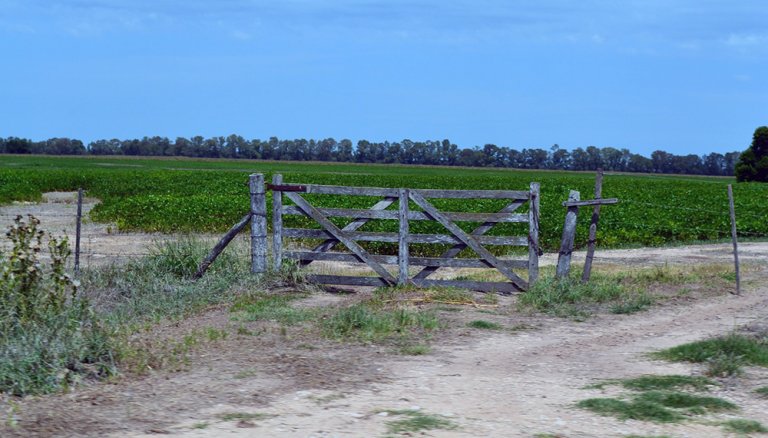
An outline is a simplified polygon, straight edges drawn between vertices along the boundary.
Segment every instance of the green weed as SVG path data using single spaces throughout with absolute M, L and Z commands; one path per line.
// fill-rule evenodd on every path
M 764 386 L 755 390 L 754 392 L 764 398 L 768 398 L 768 386 Z

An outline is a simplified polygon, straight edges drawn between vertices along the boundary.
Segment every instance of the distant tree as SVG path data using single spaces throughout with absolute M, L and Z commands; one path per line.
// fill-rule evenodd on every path
M 753 181 L 764 182 L 768 182 L 768 126 L 761 126 L 756 129 L 753 135 L 752 145 L 741 155 L 735 167 L 735 174 L 738 182 L 744 182 Z

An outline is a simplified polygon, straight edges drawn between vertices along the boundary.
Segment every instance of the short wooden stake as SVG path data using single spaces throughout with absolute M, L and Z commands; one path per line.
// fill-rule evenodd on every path
M 596 204 L 593 208 L 593 212 L 590 225 L 586 258 L 581 281 L 586 284 L 589 280 L 591 275 L 591 270 L 596 244 L 596 234 L 599 218 L 601 206 L 600 204 Z M 600 168 L 596 175 L 594 196 L 596 200 L 601 199 L 602 189 L 603 172 Z
M 267 234 L 266 201 L 264 178 L 264 174 L 251 174 L 249 180 L 251 212 L 251 241 L 252 273 L 263 273 L 267 271 Z
M 736 294 L 740 295 L 741 292 L 740 287 L 740 267 L 738 255 L 737 233 L 735 212 L 733 192 L 732 185 L 728 184 L 728 188 L 729 204 L 731 224 L 731 230 L 733 245 L 733 251 L 735 267 L 736 289 Z
M 83 189 L 79 187 L 77 198 L 76 230 L 75 255 L 74 268 L 74 272 L 75 276 L 78 276 L 80 271 L 80 254 L 81 232 L 82 215 L 83 193 Z
M 564 224 L 561 244 L 556 271 L 556 278 L 568 278 L 570 271 L 570 265 L 574 244 L 578 211 L 578 205 L 568 207 Z M 580 192 L 571 190 L 569 194 L 568 202 L 578 202 L 580 199 Z

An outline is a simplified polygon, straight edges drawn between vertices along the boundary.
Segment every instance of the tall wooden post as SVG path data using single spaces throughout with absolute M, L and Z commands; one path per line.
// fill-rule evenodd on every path
M 599 203 L 593 206 L 593 213 L 591 218 L 591 222 L 589 230 L 589 234 L 586 258 L 581 281 L 586 284 L 589 280 L 591 275 L 591 270 L 596 244 L 596 234 L 599 218 L 601 206 Z M 594 193 L 596 201 L 597 200 L 601 199 L 602 191 L 602 187 L 603 173 L 602 169 L 598 169 L 596 176 Z
M 283 226 L 282 209 L 283 205 L 282 198 L 282 191 L 276 190 L 272 190 L 273 204 L 273 245 L 272 249 L 273 257 L 273 266 L 275 270 L 280 270 L 282 265 L 283 252 L 282 231 Z M 283 178 L 281 174 L 274 174 L 272 181 L 273 185 L 278 186 L 283 184 Z
M 409 283 L 409 248 L 408 244 L 409 234 L 409 190 L 400 188 L 399 193 L 399 243 L 398 262 L 399 268 L 398 285 L 402 286 Z
M 578 206 L 568 206 L 564 224 L 561 244 L 556 271 L 556 278 L 567 278 L 570 272 L 570 265 L 574 244 L 578 211 Z M 571 190 L 569 194 L 568 202 L 576 202 L 580 200 L 580 192 Z
M 539 226 L 540 188 L 540 184 L 535 181 L 530 184 L 529 217 L 529 236 L 528 241 L 529 247 L 528 270 L 528 283 L 530 288 L 537 281 L 539 273 Z
M 733 250 L 735 267 L 736 289 L 736 294 L 740 296 L 740 268 L 738 254 L 737 233 L 734 201 L 732 185 L 728 184 L 728 191 L 731 225 L 731 230 L 733 245 Z
M 267 234 L 266 199 L 264 179 L 264 174 L 251 174 L 249 181 L 251 212 L 251 241 L 252 273 L 263 273 L 267 271 Z
M 83 189 L 79 187 L 77 198 L 77 205 L 76 228 L 75 256 L 74 267 L 74 272 L 75 276 L 79 275 L 80 269 L 80 254 L 81 232 L 82 215 L 83 193 Z

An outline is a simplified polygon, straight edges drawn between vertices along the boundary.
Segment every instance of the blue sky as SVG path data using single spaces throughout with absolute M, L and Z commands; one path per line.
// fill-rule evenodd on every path
M 719 152 L 746 149 L 756 126 L 768 124 L 768 6 L 760 0 L 584 0 L 578 1 L 310 0 L 72 0 L 66 1 L 0 0 L 0 135 L 43 139 L 60 135 L 83 139 L 118 138 L 240 134 L 247 138 L 340 138 L 399 141 L 449 138 L 463 148 L 490 143 L 513 148 L 611 146 L 646 154 L 660 148 L 677 154 Z

